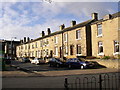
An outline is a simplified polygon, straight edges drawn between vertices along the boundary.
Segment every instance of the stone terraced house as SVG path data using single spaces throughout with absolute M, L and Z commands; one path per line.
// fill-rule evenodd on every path
M 36 39 L 32 40 L 29 39 L 29 36 L 28 38 L 24 37 L 24 40 L 21 40 L 21 44 L 17 46 L 17 51 L 16 49 L 17 57 L 36 57 L 40 58 L 49 57 L 68 57 L 87 56 L 91 56 L 100 57 L 107 56 L 118 57 L 120 53 L 119 47 L 120 33 L 120 21 L 119 23 L 120 16 L 120 12 L 116 13 L 111 15 L 112 14 L 110 14 L 103 17 L 103 19 L 98 20 L 98 14 L 96 13 L 92 13 L 92 19 L 78 24 L 76 24 L 76 21 L 71 21 L 71 26 L 66 28 L 64 24 L 60 26 L 60 30 L 56 31 L 58 32 L 51 33 L 51 31 L 49 27 L 47 30 L 47 34 L 46 36 L 44 31 L 42 31 L 42 36 Z

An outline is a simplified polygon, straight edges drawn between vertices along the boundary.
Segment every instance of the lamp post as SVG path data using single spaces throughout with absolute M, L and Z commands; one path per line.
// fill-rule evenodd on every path
M 11 58 L 12 60 L 13 52 L 13 47 L 12 40 L 17 38 L 15 37 L 11 37 Z

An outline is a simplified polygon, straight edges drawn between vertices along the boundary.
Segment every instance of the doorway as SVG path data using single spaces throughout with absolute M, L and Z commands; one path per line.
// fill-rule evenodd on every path
M 73 55 L 74 51 L 73 53 L 74 47 L 74 45 L 70 45 L 70 55 Z

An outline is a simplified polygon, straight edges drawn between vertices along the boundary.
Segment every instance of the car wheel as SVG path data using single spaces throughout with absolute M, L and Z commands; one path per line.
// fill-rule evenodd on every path
M 72 68 L 71 64 L 69 64 L 68 67 L 69 69 Z
M 81 65 L 81 69 L 84 69 L 84 67 L 85 66 Z

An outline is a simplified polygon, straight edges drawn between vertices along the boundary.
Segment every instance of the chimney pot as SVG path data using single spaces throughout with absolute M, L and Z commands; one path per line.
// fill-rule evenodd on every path
M 48 35 L 51 34 L 51 31 L 49 27 L 47 30 L 47 33 Z

